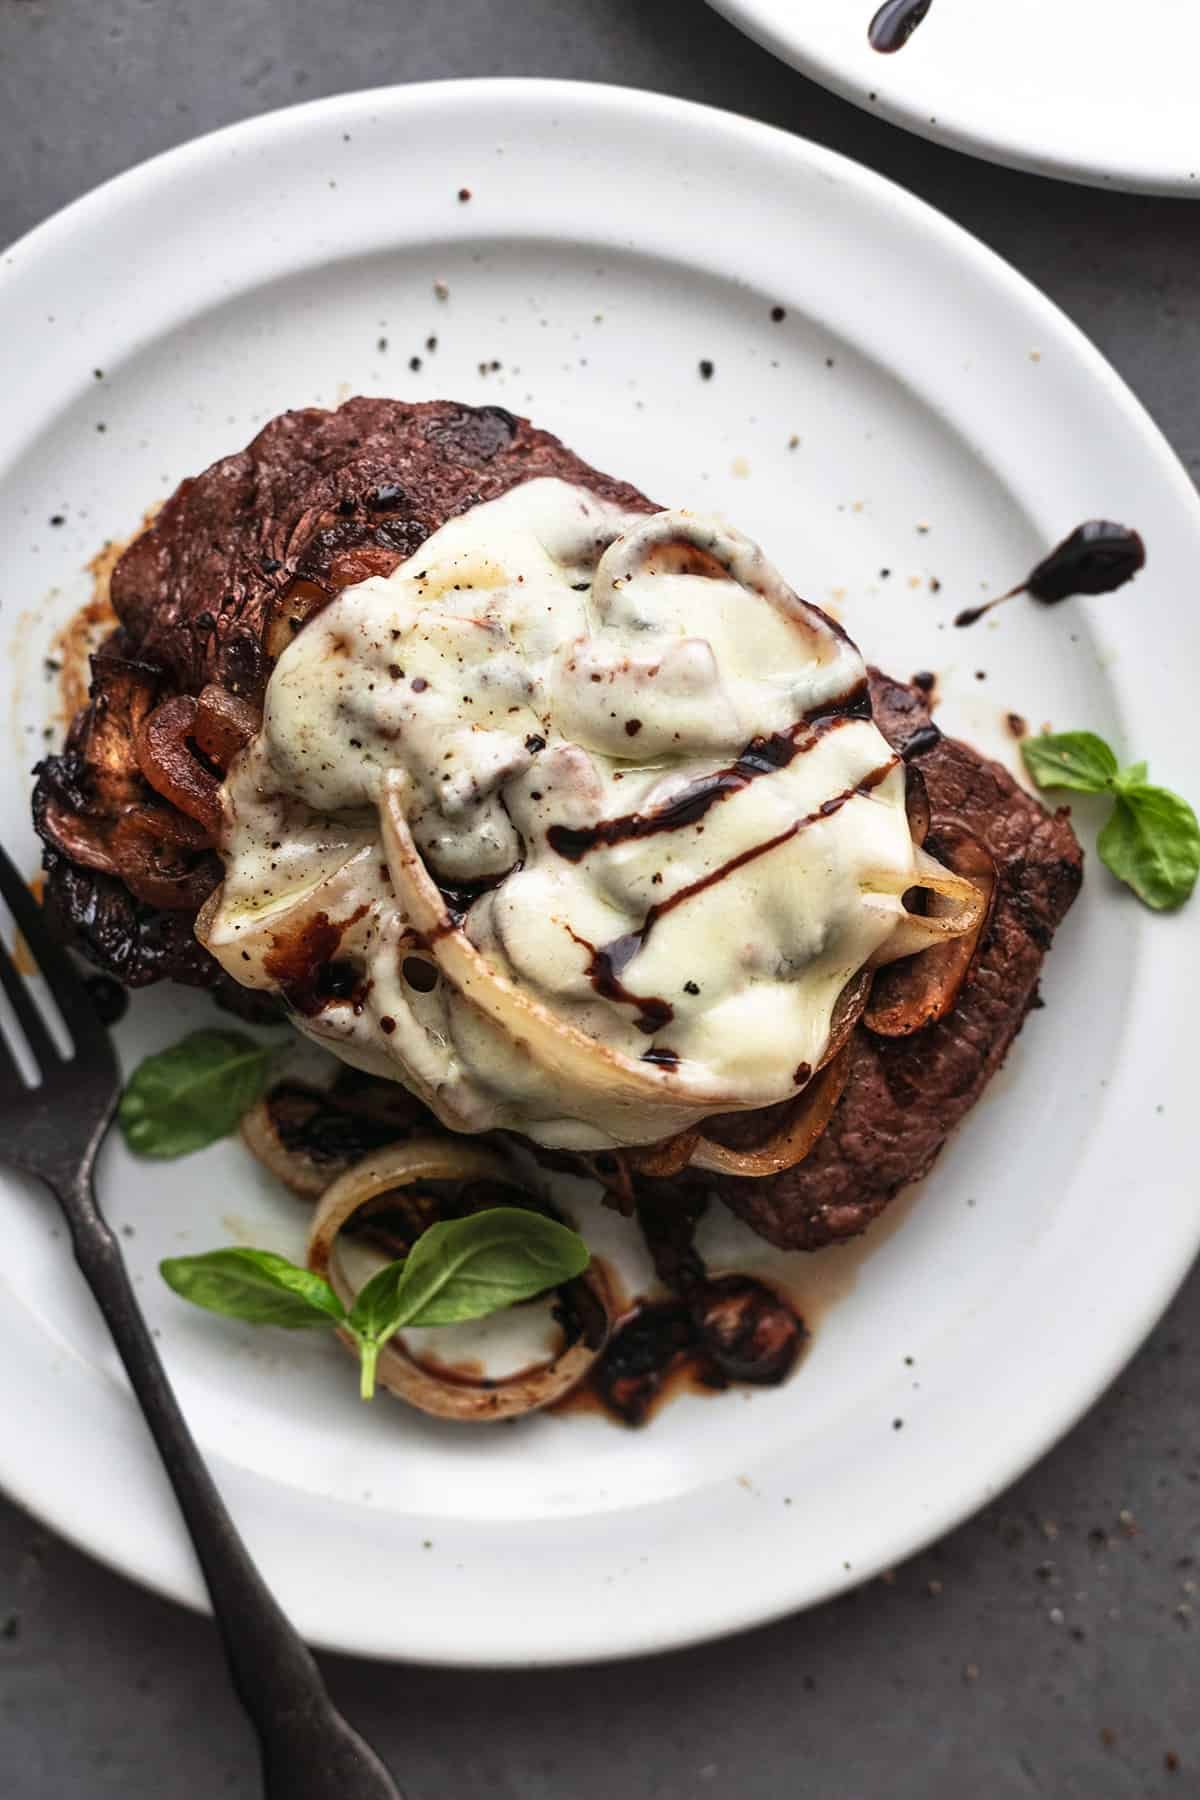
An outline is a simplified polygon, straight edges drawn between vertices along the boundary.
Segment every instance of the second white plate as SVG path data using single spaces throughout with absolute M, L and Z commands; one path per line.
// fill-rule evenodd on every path
M 811 78 L 874 113 L 930 139 L 993 161 L 1086 184 L 1200 197 L 1200 149 L 1194 76 L 1200 57 L 1200 10 L 1189 0 L 1054 0 L 936 0 L 902 50 L 886 56 L 871 48 L 867 32 L 880 0 L 709 0 L 749 35 Z

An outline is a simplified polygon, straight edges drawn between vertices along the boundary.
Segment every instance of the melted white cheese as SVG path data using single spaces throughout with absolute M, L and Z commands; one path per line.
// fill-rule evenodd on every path
M 785 1099 L 823 1057 L 834 1001 L 849 978 L 884 950 L 915 868 L 900 765 L 870 720 L 843 717 L 829 730 L 803 722 L 835 708 L 866 674 L 858 650 L 818 613 L 798 602 L 752 545 L 713 520 L 628 513 L 562 481 L 540 479 L 450 521 L 393 574 L 347 589 L 306 625 L 281 656 L 268 686 L 263 730 L 233 766 L 224 789 L 226 882 L 200 927 L 207 946 L 242 983 L 286 990 L 300 944 L 344 972 L 354 994 L 330 998 L 296 1022 L 351 1063 L 406 1082 L 457 1130 L 511 1127 L 547 1144 L 584 1149 L 658 1140 L 710 1113 Z M 617 1061 L 629 1076 L 619 1102 L 485 1016 L 438 967 L 438 937 L 417 933 L 390 875 L 378 817 L 386 785 L 404 795 L 404 817 L 421 857 L 444 889 L 475 889 L 462 926 L 492 970 Z M 648 831 L 644 822 L 766 738 L 776 746 L 674 828 Z M 568 834 L 636 816 L 637 825 L 614 824 L 590 846 Z M 614 945 L 620 985 L 605 984 L 603 950 Z

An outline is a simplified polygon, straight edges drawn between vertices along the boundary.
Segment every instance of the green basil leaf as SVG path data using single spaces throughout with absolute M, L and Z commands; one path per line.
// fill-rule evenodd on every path
M 197 1306 L 248 1322 L 297 1329 L 328 1327 L 345 1323 L 345 1309 L 326 1279 L 273 1253 L 249 1248 L 229 1247 L 199 1255 L 169 1258 L 160 1263 L 160 1273 L 174 1291 Z
M 1145 785 L 1148 772 L 1148 762 L 1139 762 L 1120 770 L 1114 779 L 1114 786 L 1117 791 L 1123 791 L 1132 787 Z
M 1090 732 L 1075 732 L 1043 735 L 1022 740 L 1021 749 L 1027 770 L 1038 787 L 1063 787 L 1088 792 L 1103 792 L 1110 788 L 1118 771 L 1117 759 L 1105 740 Z
M 1134 785 L 1120 790 L 1111 816 L 1098 838 L 1098 851 L 1103 862 L 1120 879 L 1128 884 L 1145 904 L 1159 911 L 1177 907 L 1190 897 L 1200 871 L 1200 827 L 1193 809 L 1179 796 L 1166 789 L 1147 785 Z
M 193 1152 L 231 1133 L 265 1088 L 273 1048 L 233 1030 L 199 1030 L 164 1051 L 143 1060 L 130 1079 L 121 1100 L 117 1118 L 128 1146 L 138 1155 L 168 1159 Z
M 376 1339 L 396 1328 L 390 1322 L 396 1317 L 399 1307 L 398 1294 L 405 1280 L 407 1258 L 385 1265 L 376 1272 L 355 1297 L 350 1317 L 351 1328 L 363 1337 Z
M 379 1350 L 397 1327 L 391 1323 L 398 1313 L 397 1294 L 406 1274 L 407 1258 L 383 1266 L 361 1289 L 355 1299 L 349 1324 L 356 1337 L 360 1358 L 360 1395 L 365 1400 L 373 1399 Z
M 396 1330 L 406 1326 L 444 1325 L 483 1317 L 573 1279 L 587 1267 L 590 1253 L 578 1234 L 539 1213 L 512 1207 L 495 1207 L 459 1220 L 438 1222 L 420 1235 L 407 1258 L 378 1272 L 358 1295 L 348 1321 L 362 1343 L 380 1347 Z

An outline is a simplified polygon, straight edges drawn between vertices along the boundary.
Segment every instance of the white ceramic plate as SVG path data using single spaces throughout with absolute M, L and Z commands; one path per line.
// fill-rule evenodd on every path
M 756 40 L 813 79 L 860 106 L 926 137 L 999 163 L 1089 184 L 1139 191 L 1200 195 L 1200 153 L 1194 73 L 1200 60 L 1200 9 L 1190 0 L 1085 0 L 934 0 L 930 12 L 900 52 L 884 56 L 869 47 L 868 27 L 880 0 L 709 0 L 713 5 Z
M 871 655 L 898 673 L 939 671 L 945 723 L 1013 760 L 1004 714 L 1098 729 L 1180 786 L 1194 771 L 1181 720 L 1193 717 L 1200 504 L 1169 449 L 1102 359 L 1043 298 L 960 230 L 872 173 L 762 126 L 644 94 L 561 84 L 480 82 L 359 94 L 260 119 L 189 145 L 102 188 L 41 228 L 3 259 L 0 303 L 0 532 L 15 731 L 0 788 L 0 836 L 34 868 L 26 783 L 52 691 L 40 664 L 49 633 L 87 594 L 83 562 L 174 485 L 284 407 L 368 392 L 499 402 L 531 413 L 591 458 L 671 502 L 725 510 L 763 540 L 803 592 L 837 609 Z M 297 1250 L 303 1213 L 230 1143 L 176 1165 L 137 1165 L 110 1142 L 100 1181 L 184 1405 L 265 1573 L 308 1638 L 351 1651 L 462 1664 L 570 1661 L 678 1645 L 817 1601 L 905 1555 L 982 1504 L 1052 1442 L 1101 1391 L 1165 1305 L 1197 1247 L 1189 1074 L 1171 1046 L 1197 998 L 1194 917 L 1151 918 L 1095 869 L 1046 972 L 1047 1009 L 1032 1016 L 1005 1070 L 919 1192 L 862 1248 L 806 1260 L 792 1278 L 817 1327 L 811 1355 L 783 1390 L 678 1401 L 640 1435 L 593 1417 L 544 1418 L 490 1430 L 439 1426 L 389 1402 L 359 1407 L 351 1368 L 333 1345 L 236 1327 L 185 1307 L 159 1283 L 157 1258 L 238 1238 Z M 201 1592 L 186 1541 L 123 1381 L 42 1195 L 5 1180 L 0 1349 L 7 1389 L 0 1480 L 53 1527 L 153 1587 L 195 1603 Z M 1093 514 L 1124 518 L 1146 534 L 1150 568 L 1125 594 L 1048 610 L 1016 602 L 970 633 L 950 627 L 957 608 L 1021 577 L 1045 547 Z M 211 1015 L 205 1000 L 159 990 L 136 1005 L 121 1037 L 128 1058 Z M 766 1253 L 744 1232 L 719 1253 L 744 1266 Z

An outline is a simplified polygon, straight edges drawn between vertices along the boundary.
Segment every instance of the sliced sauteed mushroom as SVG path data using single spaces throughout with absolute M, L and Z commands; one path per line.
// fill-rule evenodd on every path
M 235 756 L 255 735 L 261 727 L 261 714 L 256 707 L 217 684 L 210 684 L 202 690 L 197 701 L 192 733 L 197 748 L 223 771 L 228 769 Z
M 346 1069 L 331 1088 L 318 1088 L 298 1080 L 278 1081 L 242 1120 L 241 1133 L 252 1154 L 293 1192 L 305 1199 L 318 1199 L 333 1181 L 366 1155 L 395 1143 L 403 1135 L 429 1126 L 430 1118 L 423 1105 L 398 1084 L 376 1080 Z
M 606 1343 L 614 1309 L 601 1271 L 594 1265 L 560 1293 L 556 1316 L 567 1339 L 558 1356 L 507 1377 L 474 1379 L 424 1364 L 395 1336 L 379 1352 L 377 1379 L 393 1393 L 423 1411 L 453 1420 L 479 1422 L 515 1417 L 545 1407 L 566 1394 L 585 1377 Z M 414 1138 L 370 1155 L 341 1177 L 324 1193 L 309 1229 L 308 1266 L 326 1277 L 347 1306 L 355 1292 L 338 1256 L 338 1239 L 347 1224 L 379 1197 L 398 1189 L 448 1183 L 487 1183 L 490 1192 L 501 1186 L 505 1204 L 528 1204 L 528 1191 L 513 1165 L 496 1151 L 448 1138 Z
M 978 838 L 957 828 L 947 827 L 936 831 L 936 851 L 940 863 L 971 885 L 977 897 L 971 926 L 932 944 L 907 959 L 889 964 L 875 974 L 863 1022 L 875 1034 L 887 1037 L 906 1036 L 947 1016 L 953 1007 L 990 918 L 995 898 L 996 870 L 993 858 Z M 936 888 L 931 881 L 927 917 L 935 921 L 945 917 L 961 925 L 961 895 Z
M 199 761 L 191 740 L 199 706 L 195 697 L 179 694 L 161 703 L 147 716 L 136 733 L 135 749 L 139 766 L 148 783 L 179 810 L 200 823 L 209 832 L 215 834 L 220 825 L 221 813 L 218 779 Z

